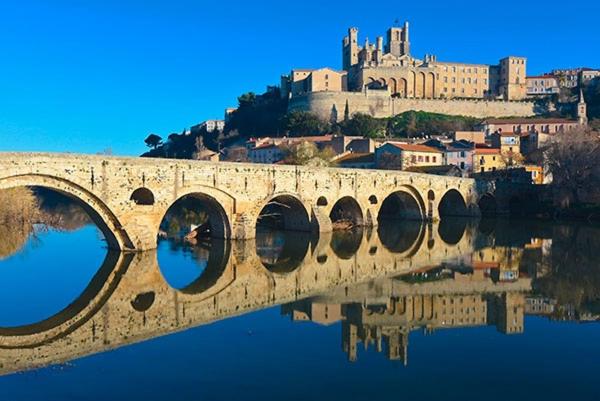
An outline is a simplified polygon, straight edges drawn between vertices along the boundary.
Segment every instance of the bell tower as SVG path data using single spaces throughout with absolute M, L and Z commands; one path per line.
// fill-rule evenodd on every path
M 393 27 L 388 29 L 387 33 L 387 37 L 386 52 L 398 57 L 401 56 L 410 54 L 409 26 L 406 21 L 403 28 L 397 27 Z
M 358 40 L 358 29 L 353 27 L 348 30 L 348 35 L 344 37 L 342 42 L 343 56 L 343 70 L 349 71 L 352 66 L 358 64 L 358 57 L 359 47 L 357 42 Z
M 580 89 L 579 102 L 577 106 L 577 115 L 578 121 L 581 126 L 587 126 L 588 122 L 587 111 L 587 106 L 585 102 L 583 91 L 583 89 Z

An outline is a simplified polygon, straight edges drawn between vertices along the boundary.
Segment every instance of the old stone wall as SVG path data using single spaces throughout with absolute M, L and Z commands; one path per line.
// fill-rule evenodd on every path
M 350 116 L 354 113 L 365 113 L 377 118 L 391 117 L 410 110 L 455 115 L 469 116 L 478 118 L 497 117 L 524 117 L 536 115 L 533 102 L 444 99 L 426 99 L 392 98 L 387 90 L 368 90 L 364 92 L 318 92 L 301 95 L 291 98 L 289 106 L 289 110 L 296 110 L 309 111 L 328 121 L 332 120 L 335 115 L 340 121 L 345 113 L 346 103 Z

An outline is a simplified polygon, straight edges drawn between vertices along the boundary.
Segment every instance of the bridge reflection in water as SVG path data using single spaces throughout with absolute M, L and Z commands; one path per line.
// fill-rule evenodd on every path
M 389 358 L 407 360 L 408 333 L 415 328 L 433 329 L 494 324 L 501 332 L 509 334 L 522 332 L 526 293 L 531 290 L 531 280 L 518 272 L 523 247 L 499 246 L 494 236 L 481 234 L 479 223 L 472 220 L 446 221 L 439 224 L 407 223 L 392 229 L 383 224 L 377 228 L 343 232 L 321 233 L 319 237 L 290 232 L 260 232 L 255 240 L 235 242 L 212 239 L 205 254 L 206 266 L 201 275 L 185 285 L 175 288 L 166 281 L 159 265 L 156 251 L 133 254 L 108 253 L 102 266 L 83 293 L 66 309 L 43 321 L 25 326 L 0 328 L 0 373 L 4 374 L 67 361 L 275 305 L 282 305 L 282 311 L 296 321 L 307 320 L 326 324 L 342 321 L 342 344 L 350 360 L 357 359 L 357 343 L 372 344 L 381 351 L 385 348 Z

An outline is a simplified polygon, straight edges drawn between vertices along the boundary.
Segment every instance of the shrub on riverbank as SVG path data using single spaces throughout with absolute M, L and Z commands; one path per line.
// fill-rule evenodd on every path
M 0 191 L 0 260 L 5 258 L 17 252 L 26 244 L 27 240 L 33 231 L 33 225 L 39 217 L 39 209 L 37 199 L 33 191 L 28 188 L 14 188 Z
M 28 188 L 13 188 L 0 191 L 0 225 L 6 226 L 7 225 L 14 226 L 19 225 L 23 226 L 35 223 L 39 216 L 39 207 L 37 199 L 32 190 Z

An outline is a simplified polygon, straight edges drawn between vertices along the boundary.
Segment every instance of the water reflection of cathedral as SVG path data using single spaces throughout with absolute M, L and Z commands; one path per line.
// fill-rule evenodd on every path
M 433 277 L 422 272 L 389 280 L 369 288 L 356 289 L 353 294 L 351 289 L 347 294 L 336 294 L 299 301 L 282 307 L 282 312 L 291 316 L 294 321 L 311 321 L 321 324 L 342 323 L 342 347 L 351 362 L 356 360 L 359 342 L 367 349 L 373 345 L 378 352 L 386 351 L 388 359 L 407 361 L 408 338 L 412 330 L 423 329 L 427 334 L 439 329 L 494 325 L 499 332 L 506 334 L 522 333 L 524 329 L 525 293 L 530 289 L 530 281 L 524 278 L 507 281 L 498 279 L 498 267 L 484 274 L 481 269 L 466 273 L 455 271 L 450 276 L 432 281 L 420 281 Z

